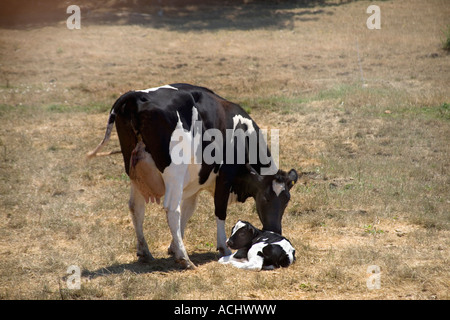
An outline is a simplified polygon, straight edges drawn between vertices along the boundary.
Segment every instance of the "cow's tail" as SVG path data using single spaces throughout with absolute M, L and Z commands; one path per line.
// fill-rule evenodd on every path
M 109 141 L 114 124 L 116 116 L 115 112 L 113 107 L 110 113 L 107 124 L 105 135 L 103 139 L 99 145 L 92 151 L 86 154 L 87 159 L 90 159 L 97 156 L 105 156 L 118 153 L 122 152 L 119 150 L 112 151 L 110 152 L 98 153 L 107 143 Z

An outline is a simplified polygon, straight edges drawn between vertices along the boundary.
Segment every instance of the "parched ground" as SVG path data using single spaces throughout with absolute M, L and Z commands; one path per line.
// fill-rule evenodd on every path
M 111 0 L 105 9 L 81 2 L 81 30 L 67 30 L 64 6 L 12 7 L 3 11 L 0 34 L 0 299 L 449 299 L 450 171 L 450 55 L 442 49 L 450 8 L 446 0 L 425 1 L 381 1 L 381 30 L 368 30 L 366 26 L 368 1 L 278 1 L 230 2 L 205 5 L 192 1 L 186 6 L 155 5 L 129 6 Z M 185 243 L 197 270 L 181 271 L 166 251 L 171 239 L 163 208 L 148 205 L 144 229 L 149 246 L 157 260 L 150 264 L 136 263 L 134 231 L 128 211 L 129 180 L 124 171 L 120 154 L 87 162 L 84 155 L 95 147 L 103 137 L 108 112 L 115 99 L 128 90 L 157 86 L 175 82 L 186 82 L 209 87 L 222 96 L 241 104 L 262 128 L 280 129 L 280 168 L 295 168 L 303 174 L 291 192 L 292 199 L 283 217 L 283 231 L 297 249 L 297 262 L 289 268 L 263 272 L 248 272 L 217 264 L 215 225 L 212 198 L 205 192 L 200 199 L 198 207 L 186 230 Z M 226 230 L 241 218 L 260 226 L 253 201 L 230 206 Z M 81 267 L 81 290 L 69 290 L 66 283 L 68 266 Z M 369 266 L 380 267 L 380 289 L 368 290 Z M 107 150 L 119 148 L 115 132 Z

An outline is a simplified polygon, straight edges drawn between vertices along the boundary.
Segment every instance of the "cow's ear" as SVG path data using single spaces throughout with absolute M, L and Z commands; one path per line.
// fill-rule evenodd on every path
M 256 181 L 260 182 L 264 179 L 263 178 L 249 163 L 246 163 L 246 167 L 248 170 L 250 174 Z
M 296 183 L 298 179 L 298 175 L 295 169 L 291 169 L 288 174 L 288 181 L 287 185 L 289 189 Z

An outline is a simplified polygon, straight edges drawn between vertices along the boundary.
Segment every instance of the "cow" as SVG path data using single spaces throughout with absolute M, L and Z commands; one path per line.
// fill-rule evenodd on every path
M 269 231 L 260 230 L 256 228 L 248 222 L 239 220 L 233 228 L 230 237 L 226 242 L 228 247 L 232 249 L 238 249 L 235 253 L 229 256 L 225 256 L 219 259 L 219 263 L 224 264 L 231 264 L 236 267 L 241 269 L 259 271 L 263 269 L 270 270 L 281 267 L 287 267 L 295 261 L 295 250 L 289 240 L 279 234 Z
M 230 255 L 231 251 L 226 245 L 225 221 L 228 203 L 234 201 L 244 202 L 249 197 L 255 198 L 256 210 L 264 229 L 282 234 L 281 222 L 284 211 L 290 199 L 290 190 L 299 177 L 294 168 L 288 172 L 278 170 L 258 126 L 240 106 L 225 99 L 206 88 L 182 83 L 177 83 L 149 89 L 130 91 L 119 97 L 111 108 L 104 138 L 93 152 L 88 153 L 88 158 L 93 158 L 108 141 L 115 123 L 125 168 L 131 182 L 129 207 L 137 239 L 137 255 L 140 262 L 148 262 L 153 260 L 143 233 L 143 222 L 146 203 L 164 198 L 163 203 L 172 237 L 168 251 L 183 268 L 195 268 L 186 251 L 183 241 L 184 230 L 196 207 L 198 194 L 202 190 L 209 190 L 213 195 L 217 229 L 217 248 L 220 256 Z M 251 148 L 250 140 L 258 142 L 256 150 Z M 244 138 L 237 132 L 244 132 Z M 208 160 L 201 155 L 208 154 Z M 254 157 L 255 152 L 262 156 Z

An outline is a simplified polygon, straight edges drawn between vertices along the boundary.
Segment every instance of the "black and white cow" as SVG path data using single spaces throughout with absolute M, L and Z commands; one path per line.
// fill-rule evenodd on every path
M 219 259 L 219 263 L 226 264 L 231 264 L 236 267 L 242 269 L 259 271 L 263 269 L 269 270 L 281 267 L 287 267 L 295 261 L 295 250 L 289 240 L 279 234 L 269 231 L 263 231 L 256 228 L 248 222 L 239 220 L 233 228 L 230 237 L 227 241 L 227 246 L 232 249 L 238 249 L 235 253 L 229 256 L 225 256 Z
M 282 216 L 290 198 L 290 190 L 297 180 L 297 172 L 293 169 L 288 172 L 278 170 L 257 125 L 240 106 L 222 98 L 206 88 L 185 84 L 173 84 L 160 87 L 127 92 L 117 99 L 111 110 L 104 139 L 87 157 L 94 157 L 109 139 L 115 122 L 126 171 L 131 181 L 131 190 L 129 206 L 137 238 L 137 254 L 140 261 L 149 261 L 153 259 L 143 234 L 143 222 L 146 202 L 158 200 L 164 196 L 163 205 L 167 213 L 167 218 L 172 237 L 169 251 L 184 268 L 195 268 L 194 264 L 190 261 L 182 239 L 187 222 L 195 210 L 198 193 L 204 189 L 211 191 L 214 197 L 215 213 L 217 225 L 217 246 L 221 256 L 232 254 L 226 245 L 225 222 L 228 202 L 234 200 L 243 202 L 249 197 L 254 197 L 258 214 L 264 229 L 280 233 Z M 247 135 L 240 143 L 235 140 L 234 133 L 243 130 Z M 251 149 L 248 142 L 254 138 L 258 141 L 258 149 Z M 198 154 L 209 154 L 208 162 L 203 157 Z M 260 156 L 252 158 L 256 150 Z M 244 159 L 239 157 L 240 152 L 244 154 Z

